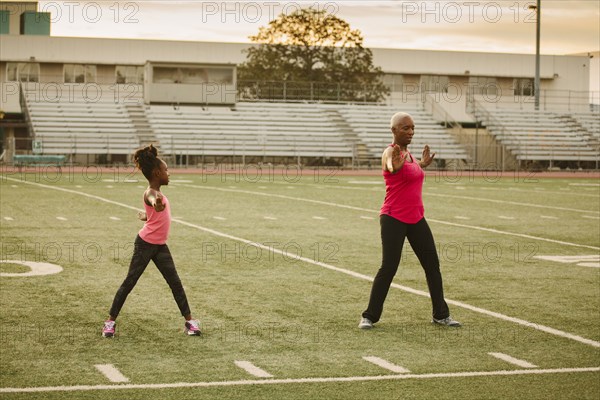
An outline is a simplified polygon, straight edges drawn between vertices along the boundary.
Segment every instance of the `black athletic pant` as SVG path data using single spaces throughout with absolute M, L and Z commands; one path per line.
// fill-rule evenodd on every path
M 134 246 L 134 250 L 127 276 L 116 293 L 110 312 L 111 317 L 116 318 L 118 315 L 128 295 L 134 287 L 142 274 L 151 260 L 153 261 L 170 287 L 182 315 L 186 316 L 191 314 L 186 295 L 180 279 L 176 270 L 174 262 L 167 244 L 157 245 L 146 242 L 138 235 L 135 240 Z
M 442 319 L 449 317 L 449 309 L 444 299 L 442 278 L 439 266 L 439 260 L 432 233 L 424 217 L 415 224 L 407 224 L 387 215 L 380 215 L 382 247 L 382 264 L 373 282 L 368 308 L 363 312 L 362 316 L 374 322 L 379 321 L 383 310 L 383 305 L 389 290 L 392 280 L 396 273 L 400 262 L 404 242 L 407 237 L 410 244 L 424 269 L 433 307 L 433 318 Z

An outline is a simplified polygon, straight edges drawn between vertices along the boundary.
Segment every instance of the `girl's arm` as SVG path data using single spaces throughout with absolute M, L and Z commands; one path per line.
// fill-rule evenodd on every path
M 149 189 L 146 193 L 146 200 L 148 204 L 154 208 L 156 212 L 161 212 L 165 209 L 165 205 L 163 202 L 163 196 L 160 192 L 153 189 Z

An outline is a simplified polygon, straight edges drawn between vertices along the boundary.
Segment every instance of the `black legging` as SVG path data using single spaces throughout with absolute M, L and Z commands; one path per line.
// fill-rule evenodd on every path
M 113 319 L 117 317 L 128 295 L 134 287 L 142 274 L 151 260 L 153 261 L 170 287 L 174 297 L 182 315 L 187 316 L 191 314 L 186 295 L 183 286 L 176 270 L 172 256 L 167 245 L 157 245 L 148 243 L 141 239 L 138 234 L 135 241 L 134 250 L 127 276 L 118 290 L 114 298 L 112 306 L 110 310 L 110 315 Z
M 380 215 L 382 247 L 382 264 L 373 282 L 368 308 L 363 312 L 362 316 L 374 322 L 379 321 L 383 310 L 383 305 L 400 262 L 404 242 L 406 237 L 424 269 L 433 307 L 433 318 L 442 319 L 449 317 L 449 309 L 444 299 L 442 278 L 439 266 L 439 260 L 432 233 L 424 217 L 415 224 L 407 224 L 387 215 Z

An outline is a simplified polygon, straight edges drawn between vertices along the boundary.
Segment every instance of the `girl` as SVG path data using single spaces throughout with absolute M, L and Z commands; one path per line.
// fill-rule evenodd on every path
M 149 186 L 144 193 L 143 197 L 145 213 L 141 212 L 137 215 L 145 223 L 135 240 L 134 249 L 127 276 L 116 293 L 110 311 L 108 320 L 104 324 L 102 335 L 108 338 L 113 337 L 115 332 L 115 321 L 127 297 L 151 260 L 153 261 L 169 285 L 182 315 L 185 319 L 185 332 L 191 336 L 197 336 L 201 334 L 198 320 L 193 320 L 183 286 L 176 270 L 172 256 L 166 243 L 169 231 L 171 220 L 170 204 L 166 196 L 160 191 L 161 185 L 169 185 L 169 173 L 166 163 L 158 157 L 157 149 L 151 145 L 136 151 L 134 155 L 134 162 L 149 182 Z

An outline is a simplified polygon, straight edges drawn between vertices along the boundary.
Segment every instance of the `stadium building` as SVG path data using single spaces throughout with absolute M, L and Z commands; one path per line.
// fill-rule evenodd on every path
M 77 163 L 128 163 L 132 150 L 152 141 L 171 162 L 180 166 L 194 166 L 212 163 L 266 163 L 360 167 L 376 166 L 382 150 L 390 141 L 389 118 L 397 110 L 412 113 L 419 130 L 412 145 L 417 153 L 426 142 L 437 154 L 437 168 L 511 169 L 516 168 L 598 168 L 600 157 L 600 95 L 589 91 L 591 68 L 597 68 L 598 58 L 585 55 L 541 55 L 540 107 L 534 108 L 535 55 L 470 52 L 402 50 L 373 48 L 374 64 L 385 72 L 384 81 L 391 93 L 382 103 L 343 102 L 339 95 L 343 83 L 324 83 L 270 82 L 240 82 L 235 67 L 247 59 L 244 51 L 253 44 L 150 40 L 51 37 L 51 14 L 40 11 L 37 2 L 5 2 L 0 3 L 0 128 L 3 163 L 15 164 L 54 162 Z

